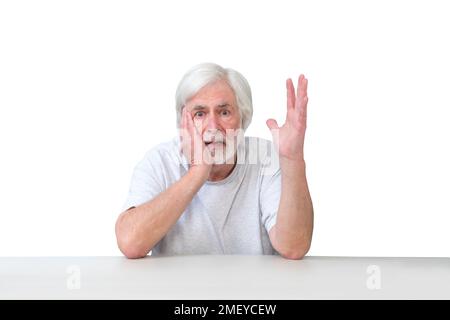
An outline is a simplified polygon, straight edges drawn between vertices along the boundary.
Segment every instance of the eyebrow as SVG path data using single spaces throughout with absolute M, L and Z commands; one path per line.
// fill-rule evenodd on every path
M 207 109 L 207 106 L 201 105 L 197 105 L 193 107 L 192 110 L 202 110 Z M 219 104 L 215 107 L 223 108 L 228 107 L 231 105 L 228 103 L 220 103 L 222 104 Z

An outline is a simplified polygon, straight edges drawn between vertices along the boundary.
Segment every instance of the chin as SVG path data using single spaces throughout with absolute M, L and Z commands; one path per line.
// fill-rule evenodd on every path
M 229 150 L 224 146 L 225 147 L 215 148 L 214 149 L 214 155 L 212 156 L 213 164 L 213 165 L 217 165 L 230 164 L 234 163 L 235 150 Z M 213 151 L 213 150 L 209 149 L 212 151 Z

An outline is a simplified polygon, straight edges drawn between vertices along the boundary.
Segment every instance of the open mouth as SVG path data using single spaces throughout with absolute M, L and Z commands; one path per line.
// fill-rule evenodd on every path
M 225 142 L 221 141 L 205 141 L 205 145 L 207 145 L 207 146 L 211 144 L 225 144 Z
M 220 141 L 206 141 L 205 144 L 206 148 L 209 149 L 210 153 L 211 151 L 214 156 L 216 151 L 225 150 L 226 148 L 226 146 L 224 142 Z

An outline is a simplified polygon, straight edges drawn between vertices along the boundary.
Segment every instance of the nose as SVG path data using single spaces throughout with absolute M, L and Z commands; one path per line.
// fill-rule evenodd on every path
M 220 126 L 219 120 L 216 115 L 213 114 L 208 116 L 204 123 L 203 135 L 204 139 L 209 141 L 209 140 L 213 139 L 217 141 L 218 140 L 223 140 L 218 137 L 219 134 L 221 138 L 222 137 L 221 124 Z
M 205 130 L 209 131 L 213 131 L 214 132 L 218 130 L 219 126 L 218 121 L 215 114 L 212 114 L 208 117 L 206 125 Z

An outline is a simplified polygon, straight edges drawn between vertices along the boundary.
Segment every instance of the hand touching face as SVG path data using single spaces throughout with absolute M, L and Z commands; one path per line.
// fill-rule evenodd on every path
M 241 118 L 234 93 L 225 80 L 220 80 L 202 88 L 199 92 L 188 101 L 183 109 L 191 119 L 204 144 L 201 148 L 206 147 L 209 152 L 214 164 L 222 164 L 228 161 L 234 157 L 236 150 L 236 136 L 241 126 Z

